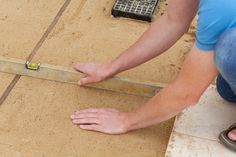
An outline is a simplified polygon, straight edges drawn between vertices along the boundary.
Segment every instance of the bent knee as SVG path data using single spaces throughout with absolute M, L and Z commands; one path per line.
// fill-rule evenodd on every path
M 235 68 L 232 68 L 236 66 L 236 28 L 234 28 L 222 33 L 222 34 L 219 39 L 216 45 L 215 50 L 215 62 L 218 69 L 221 73 L 224 71 L 230 70 Z

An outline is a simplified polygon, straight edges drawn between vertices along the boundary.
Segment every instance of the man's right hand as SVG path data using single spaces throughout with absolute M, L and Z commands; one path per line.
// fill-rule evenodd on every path
M 99 82 L 104 80 L 112 76 L 111 69 L 110 71 L 111 67 L 109 64 L 103 64 L 85 63 L 75 63 L 73 67 L 78 71 L 85 74 L 85 75 L 86 76 L 79 80 L 78 84 L 81 85 L 83 85 L 93 83 Z

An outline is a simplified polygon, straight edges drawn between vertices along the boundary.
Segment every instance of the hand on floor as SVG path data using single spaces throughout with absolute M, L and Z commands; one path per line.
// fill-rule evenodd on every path
M 80 85 L 84 85 L 86 84 L 98 82 L 102 81 L 111 76 L 110 70 L 110 65 L 106 64 L 102 64 L 86 63 L 78 63 L 73 65 L 76 70 L 85 74 L 85 77 L 80 80 L 79 80 L 78 84 Z
M 127 113 L 118 111 L 118 110 L 107 108 L 103 109 L 87 109 L 75 112 L 75 113 L 71 115 L 72 122 L 75 124 L 81 125 L 80 126 L 80 128 L 86 130 L 96 131 L 109 134 L 122 134 L 127 132 L 128 131 L 126 126 L 127 120 Z

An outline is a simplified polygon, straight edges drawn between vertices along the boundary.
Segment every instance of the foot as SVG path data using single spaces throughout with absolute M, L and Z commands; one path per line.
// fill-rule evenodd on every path
M 236 129 L 233 130 L 228 133 L 229 140 L 230 138 L 232 141 L 236 141 Z

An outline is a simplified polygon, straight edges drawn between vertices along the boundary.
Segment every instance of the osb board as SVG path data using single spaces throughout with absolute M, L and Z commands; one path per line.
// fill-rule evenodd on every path
M 84 108 L 93 107 L 114 107 L 124 111 L 133 109 L 146 102 L 146 98 L 89 89 L 85 89 L 74 85 L 64 84 L 25 77 L 22 77 L 1 107 L 0 112 L 0 156 L 9 157 L 13 156 L 18 157 L 44 156 L 51 157 L 73 157 L 77 156 L 88 157 L 118 157 L 122 156 L 127 157 L 154 157 L 159 157 L 164 156 L 167 143 L 172 126 L 172 121 L 147 128 L 131 132 L 124 135 L 107 135 L 95 132 L 82 131 L 78 126 L 73 125 L 70 120 L 70 115 L 73 111 Z
M 66 66 L 71 66 L 73 62 L 108 62 L 119 54 L 138 39 L 145 30 L 149 27 L 149 23 L 123 18 L 115 18 L 111 16 L 111 9 L 114 3 L 113 0 L 88 1 L 84 0 L 80 1 L 73 0 L 63 16 L 61 18 L 58 24 L 49 36 L 42 47 L 37 54 L 34 60 L 37 61 Z M 173 47 L 165 54 L 135 69 L 120 74 L 121 76 L 129 78 L 133 80 L 153 82 L 162 82 L 164 83 L 169 82 L 175 78 L 179 71 L 186 54 L 192 45 L 194 36 L 193 30 L 196 28 L 193 26 L 189 32 Z M 158 15 L 162 14 L 167 6 L 167 1 L 161 0 Z
M 25 59 L 30 53 L 49 25 L 64 2 L 64 0 L 52 1 L 43 0 L 39 1 L 29 0 L 0 0 L 0 31 L 0 48 L 0 56 L 7 56 L 17 58 Z M 14 76 L 8 74 L 0 73 L 0 96 L 6 88 L 10 83 Z
M 32 0 L 0 0 L 0 30 L 2 30 L 0 33 L 0 55 L 5 56 L 16 58 L 25 59 L 30 53 L 34 47 L 48 27 L 59 10 L 62 6 L 65 0 L 52 0 L 54 1 L 42 0 L 38 1 Z
M 197 105 L 186 110 L 178 116 L 177 116 L 176 120 L 170 141 L 168 145 L 167 152 L 167 157 L 182 157 L 189 156 L 210 157 L 208 156 L 214 157 L 223 156 L 232 157 L 236 154 L 227 149 L 219 143 L 218 137 L 219 133 L 226 129 L 235 122 L 236 108 L 235 104 L 227 102 L 220 97 L 216 90 L 214 86 L 210 86 L 201 98 L 200 102 Z
M 0 97 L 7 88 L 11 81 L 14 77 L 14 75 L 3 73 L 0 72 Z

